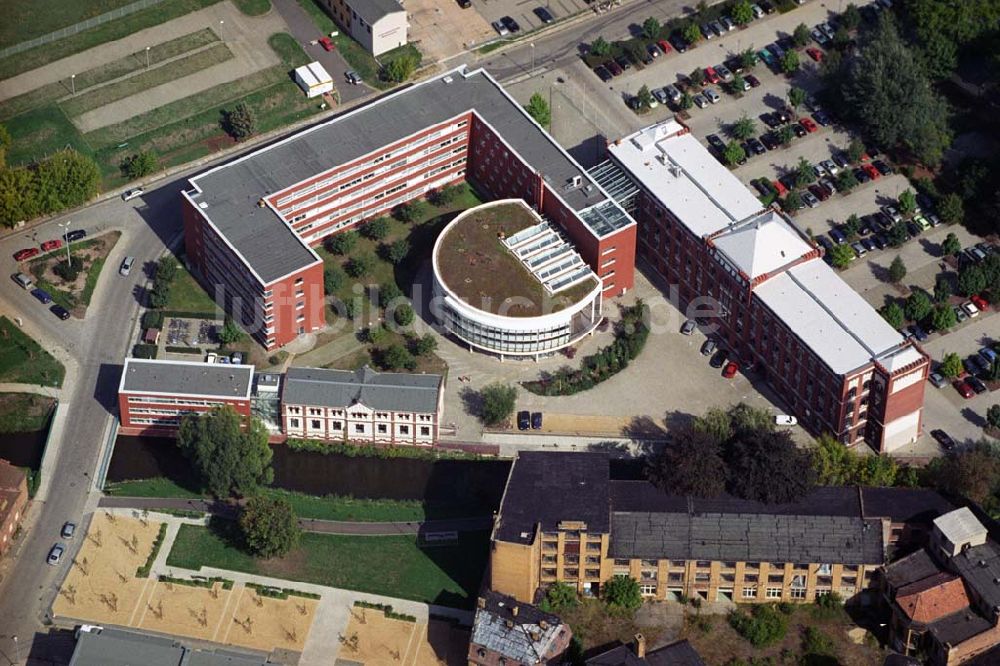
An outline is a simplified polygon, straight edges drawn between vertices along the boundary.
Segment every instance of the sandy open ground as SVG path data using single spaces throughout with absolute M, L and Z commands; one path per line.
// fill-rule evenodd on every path
M 215 583 L 212 589 L 164 582 L 151 582 L 148 594 L 135 618 L 135 627 L 167 634 L 187 636 L 204 640 L 216 640 L 216 635 L 221 632 L 222 619 L 231 617 L 224 610 L 229 606 L 234 590 L 224 590 L 221 583 Z
M 455 666 L 466 663 L 466 652 L 468 633 L 456 630 L 448 623 L 435 620 L 414 622 L 386 618 L 382 611 L 355 607 L 350 610 L 352 616 L 342 640 L 339 659 L 360 662 L 368 666 L 436 666 L 440 664 Z
M 218 642 L 263 650 L 282 649 L 294 651 L 302 651 L 314 618 L 318 601 L 291 595 L 286 600 L 259 596 L 254 589 L 242 588 L 232 611 L 227 615 L 226 626 L 220 628 Z

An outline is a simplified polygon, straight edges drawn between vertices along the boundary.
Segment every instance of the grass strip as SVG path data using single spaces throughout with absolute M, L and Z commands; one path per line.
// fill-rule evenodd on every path
M 148 578 L 153 564 L 164 542 L 167 530 L 167 523 L 160 523 L 158 533 L 155 539 L 150 553 L 145 563 L 137 569 L 136 578 Z
M 289 598 L 289 596 L 293 596 L 310 599 L 320 599 L 321 595 L 314 593 L 301 591 L 289 588 L 279 588 L 271 587 L 251 582 L 247 582 L 245 586 L 255 591 L 259 596 L 285 600 Z
M 56 403 L 55 399 L 31 393 L 1 393 L 0 398 L 0 433 L 20 433 L 40 431 L 46 428 Z
M 142 69 L 146 67 L 146 51 L 141 51 L 77 74 L 72 85 L 68 79 L 48 84 L 24 94 L 0 102 L 0 119 L 12 117 L 27 111 L 59 100 L 72 94 L 74 84 L 78 93 L 94 86 L 99 85 Z M 150 47 L 148 54 L 150 66 L 161 62 L 218 41 L 218 37 L 209 27 Z
M 131 96 L 195 73 L 234 58 L 233 54 L 225 44 L 217 43 L 205 49 L 127 78 L 76 96 L 60 103 L 69 116 L 74 117 Z
M 194 578 L 190 579 L 184 578 L 180 578 L 167 575 L 161 575 L 157 577 L 159 582 L 167 583 L 199 588 L 211 589 L 216 582 L 221 583 L 222 589 L 227 590 L 233 589 L 234 581 L 220 577 L 202 578 Z
M 200 9 L 216 4 L 219 0 L 168 0 L 141 11 L 126 16 L 52 43 L 43 45 L 0 59 L 0 80 L 6 79 L 81 52 L 108 42 L 120 39 L 138 31 L 158 25 Z M 63 3 L 70 7 L 76 3 Z
M 61 387 L 66 369 L 34 340 L 29 337 L 8 318 L 0 315 L 0 382 L 8 382 Z

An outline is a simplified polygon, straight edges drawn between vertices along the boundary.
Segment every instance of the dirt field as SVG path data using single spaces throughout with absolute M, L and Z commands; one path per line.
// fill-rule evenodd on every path
M 83 267 L 73 281 L 65 280 L 53 271 L 56 266 L 66 261 L 66 252 L 64 248 L 52 251 L 29 263 L 29 269 L 40 287 L 49 291 L 54 301 L 64 306 L 76 317 L 81 318 L 85 315 L 91 295 L 86 288 L 89 274 L 96 270 L 100 272 L 104 268 L 103 263 L 114 247 L 121 235 L 117 230 L 75 243 L 71 247 L 73 259 L 82 261 Z M 91 290 L 95 287 L 92 283 Z
M 412 622 L 386 618 L 382 611 L 354 607 L 350 610 L 352 617 L 345 633 L 339 659 L 361 662 L 368 666 L 434 666 L 441 664 L 456 666 L 466 663 L 468 632 L 453 629 L 449 623 L 432 620 L 430 624 L 423 622 Z
M 167 634 L 180 635 L 206 640 L 216 640 L 217 634 L 224 632 L 225 628 L 221 626 L 223 617 L 230 618 L 223 613 L 230 603 L 234 590 L 224 590 L 221 583 L 216 583 L 212 589 L 161 582 L 151 582 L 149 586 L 150 590 L 135 618 L 135 626 Z
M 570 434 L 620 437 L 629 430 L 633 419 L 629 417 L 566 414 L 545 412 L 541 432 L 560 434 Z
M 269 651 L 275 649 L 302 651 L 315 615 L 317 600 L 291 596 L 284 600 L 258 596 L 255 590 L 244 587 L 234 605 L 235 610 L 227 614 L 227 626 L 220 628 L 217 642 Z
M 407 4 L 407 10 L 410 23 L 410 41 L 417 43 L 424 56 L 424 63 L 435 63 L 490 39 L 496 34 L 488 22 L 475 11 L 464 10 L 453 0 L 411 0 Z
M 72 565 L 52 608 L 55 615 L 122 625 L 130 625 L 140 600 L 151 581 L 135 578 L 137 568 L 145 564 L 161 524 L 150 520 L 144 525 L 138 520 L 99 512 L 95 513 L 84 543 Z

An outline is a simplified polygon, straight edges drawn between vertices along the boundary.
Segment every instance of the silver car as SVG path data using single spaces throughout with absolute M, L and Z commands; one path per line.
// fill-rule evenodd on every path
M 497 20 L 492 23 L 492 26 L 501 37 L 509 35 L 509 33 L 505 25 L 501 21 Z
M 721 101 L 721 97 L 718 92 L 711 88 L 707 88 L 703 94 L 711 104 L 716 104 Z
M 676 103 L 680 101 L 683 96 L 679 89 L 675 86 L 671 84 L 664 87 L 663 90 L 667 95 L 672 103 Z
M 51 549 L 47 557 L 47 563 L 54 566 L 54 565 L 58 564 L 65 550 L 64 546 L 57 543 Z
M 716 72 L 723 82 L 731 82 L 734 78 L 733 73 L 724 65 L 719 64 L 715 68 Z
M 698 94 L 693 97 L 693 102 L 698 108 L 703 109 L 707 107 L 709 103 L 704 94 Z

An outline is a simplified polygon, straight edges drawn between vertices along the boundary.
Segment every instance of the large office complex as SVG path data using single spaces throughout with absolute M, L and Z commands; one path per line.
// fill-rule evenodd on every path
M 613 480 L 607 453 L 521 452 L 512 466 L 492 535 L 489 578 L 491 589 L 530 603 L 539 589 L 559 580 L 586 594 L 599 594 L 601 585 L 615 575 L 628 575 L 638 580 L 643 596 L 656 599 L 700 598 L 707 601 L 764 602 L 774 601 L 807 602 L 832 591 L 847 599 L 863 594 L 871 599 L 877 569 L 886 563 L 888 550 L 922 544 L 934 518 L 954 508 L 933 491 L 890 488 L 823 487 L 793 504 L 769 505 L 728 497 L 707 499 L 668 495 L 645 480 Z
M 323 262 L 311 248 L 330 236 L 438 189 L 468 179 L 480 193 L 493 199 L 520 198 L 570 241 L 601 282 L 602 297 L 616 297 L 632 287 L 636 223 L 484 70 L 468 71 L 462 68 L 401 90 L 192 178 L 182 197 L 187 262 L 198 278 L 261 345 L 271 350 L 324 326 Z
M 711 311 L 720 342 L 745 365 L 752 363 L 788 403 L 791 410 L 813 432 L 831 432 L 846 445 L 866 441 L 877 450 L 887 452 L 914 441 L 920 435 L 924 387 L 930 361 L 918 347 L 907 341 L 821 259 L 821 251 L 777 210 L 763 208 L 757 198 L 679 123 L 667 120 L 614 142 L 608 149 L 609 160 L 592 171 L 640 225 L 638 251 L 650 268 L 676 288 L 682 306 L 701 304 L 700 317 Z

